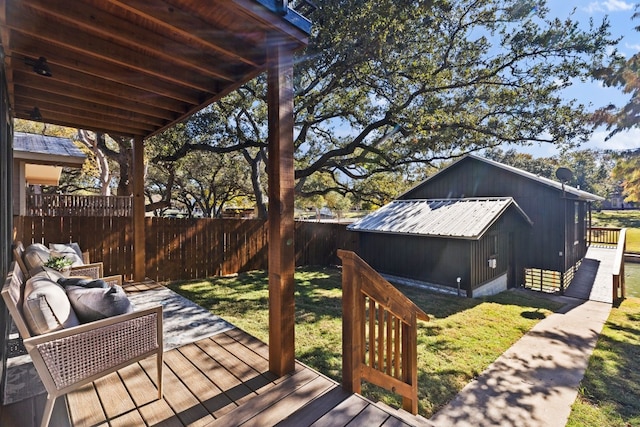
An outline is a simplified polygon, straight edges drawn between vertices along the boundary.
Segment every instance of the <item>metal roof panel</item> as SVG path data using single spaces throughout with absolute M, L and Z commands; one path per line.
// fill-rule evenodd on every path
M 457 238 L 472 239 L 479 239 L 497 219 L 509 208 L 514 206 L 529 224 L 531 222 L 524 212 L 520 209 L 511 197 L 503 198 L 445 199 L 426 200 L 422 199 L 402 200 L 396 200 L 386 205 L 349 226 L 349 230 L 356 231 Z

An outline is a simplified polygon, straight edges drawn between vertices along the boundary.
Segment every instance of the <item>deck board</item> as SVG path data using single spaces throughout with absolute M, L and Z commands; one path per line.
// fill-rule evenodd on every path
M 97 393 L 108 419 L 115 418 L 119 416 L 135 409 L 135 405 L 123 383 L 117 373 L 112 373 L 95 381 L 94 383 Z
M 74 409 L 70 411 L 71 425 L 79 427 L 91 426 L 103 423 L 107 420 L 97 394 L 93 383 L 84 386 L 72 393 L 67 394 L 67 402 L 69 407 Z
M 55 406 L 51 426 L 69 427 L 88 426 L 131 426 L 144 425 L 161 427 L 208 426 L 259 426 L 302 427 L 311 425 L 322 426 L 344 426 L 351 422 L 361 425 L 407 426 L 393 412 L 377 406 L 360 396 L 347 393 L 336 382 L 298 362 L 293 373 L 279 378 L 268 371 L 268 345 L 238 329 L 233 329 L 168 351 L 164 352 L 163 399 L 157 399 L 156 358 L 149 358 L 126 367 L 58 399 Z M 0 408 L 0 425 L 10 427 L 35 427 L 39 425 L 45 399 L 44 394 Z M 144 291 L 158 287 L 152 283 L 143 283 L 136 288 L 128 287 L 128 292 Z

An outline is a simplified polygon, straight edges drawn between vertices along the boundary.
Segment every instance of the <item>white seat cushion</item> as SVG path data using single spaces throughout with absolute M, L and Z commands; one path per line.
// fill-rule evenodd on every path
M 54 331 L 79 325 L 80 323 L 70 303 L 63 287 L 51 280 L 44 274 L 33 277 L 28 280 L 25 285 L 22 311 L 25 321 L 33 334 L 38 335 Z

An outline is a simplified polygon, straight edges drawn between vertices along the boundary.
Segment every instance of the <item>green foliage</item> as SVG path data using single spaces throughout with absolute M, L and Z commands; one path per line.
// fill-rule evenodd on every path
M 622 157 L 618 160 L 613 171 L 613 177 L 621 181 L 621 183 L 625 197 L 625 202 L 640 202 L 640 153 L 636 153 L 633 155 Z
M 557 181 L 556 172 L 558 168 L 563 167 L 569 168 L 573 172 L 573 177 L 567 184 L 580 189 L 605 197 L 612 195 L 618 187 L 612 176 L 612 172 L 614 165 L 614 160 L 611 154 L 594 150 L 578 150 L 568 151 L 561 155 L 545 158 L 535 158 L 529 154 L 516 152 L 515 148 L 504 152 L 499 148 L 486 151 L 485 156 L 490 159 L 530 172 L 536 175 Z
M 412 181 L 433 163 L 505 143 L 519 144 L 546 143 L 569 146 L 586 139 L 593 129 L 586 108 L 561 96 L 561 92 L 571 81 L 588 77 L 592 64 L 601 62 L 607 48 L 612 45 L 606 21 L 583 32 L 572 19 L 548 19 L 544 1 L 498 0 L 463 1 L 415 0 L 320 0 L 312 17 L 314 26 L 309 45 L 295 60 L 295 161 L 296 193 L 304 197 L 332 192 L 355 195 L 354 202 L 377 204 L 394 197 L 384 178 L 379 182 L 371 178 L 384 173 L 395 177 L 395 182 Z M 259 206 L 262 199 L 267 142 L 266 85 L 262 75 L 188 121 L 184 138 L 175 140 L 158 153 L 153 162 L 176 159 L 193 150 L 220 152 L 240 151 L 251 168 L 252 184 Z
M 598 125 L 605 125 L 610 132 L 607 139 L 620 132 L 639 126 L 638 118 L 640 114 L 640 52 L 628 58 L 614 50 L 610 62 L 594 68 L 593 76 L 606 86 L 619 88 L 624 94 L 629 94 L 630 98 L 625 106 L 618 106 L 610 104 L 597 110 L 592 119 Z M 633 16 L 634 19 L 639 17 L 640 13 L 636 11 Z M 640 30 L 640 27 L 635 27 L 636 31 Z
M 70 267 L 73 263 L 73 261 L 63 256 L 52 256 L 45 262 L 45 266 L 56 270 L 61 271 L 67 267 Z

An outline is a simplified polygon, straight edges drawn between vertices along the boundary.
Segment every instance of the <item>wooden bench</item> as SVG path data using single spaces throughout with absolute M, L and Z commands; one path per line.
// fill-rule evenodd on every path
M 153 307 L 39 335 L 32 334 L 23 315 L 22 308 L 24 285 L 24 276 L 17 263 L 13 261 L 1 292 L 4 301 L 47 392 L 47 399 L 40 427 L 48 427 L 56 398 L 76 389 L 99 378 L 152 355 L 156 355 L 158 399 L 162 398 L 163 343 L 162 338 L 162 306 Z

